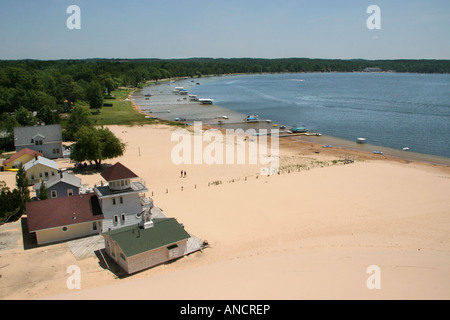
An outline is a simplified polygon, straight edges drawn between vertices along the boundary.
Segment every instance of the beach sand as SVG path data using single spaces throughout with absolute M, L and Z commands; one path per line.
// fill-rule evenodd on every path
M 159 126 L 114 126 L 108 127 L 128 145 L 123 157 L 106 161 L 105 165 L 121 162 L 144 180 L 156 205 L 185 225 L 186 230 L 209 243 L 209 248 L 168 264 L 162 265 L 122 279 L 104 267 L 97 256 L 77 261 L 66 243 L 57 244 L 24 250 L 22 237 L 16 237 L 21 230 L 21 221 L 0 227 L 0 263 L 0 299 L 7 299 L 301 299 L 450 299 L 450 197 L 450 167 L 441 166 L 334 148 L 323 149 L 320 144 L 280 139 L 280 165 L 283 170 L 279 175 L 265 176 L 260 174 L 261 165 L 175 165 L 171 159 L 171 152 L 177 143 L 170 140 L 175 127 Z M 68 290 L 66 269 L 73 264 L 81 269 L 81 290 Z M 373 265 L 380 267 L 381 290 L 369 290 L 367 268 Z M 93 185 L 103 179 L 98 173 L 80 175 L 83 184 Z M 14 185 L 14 175 L 2 172 L 0 179 Z M 72 164 L 67 160 L 58 160 L 58 166 L 71 168 Z M 344 164 L 340 160 L 350 157 L 355 163 Z M 187 172 L 186 178 L 180 178 L 181 169 Z

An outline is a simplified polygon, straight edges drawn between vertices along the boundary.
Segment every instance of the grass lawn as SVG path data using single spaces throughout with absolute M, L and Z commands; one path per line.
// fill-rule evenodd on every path
M 91 109 L 92 113 L 91 117 L 94 121 L 96 126 L 107 125 L 138 125 L 159 124 L 163 124 L 181 126 L 185 126 L 184 124 L 153 118 L 147 118 L 133 108 L 131 101 L 125 101 L 134 89 L 119 89 L 111 92 L 111 96 L 115 96 L 115 99 L 104 99 L 104 103 L 108 104 L 112 104 L 112 106 L 104 106 L 100 109 L 98 115 L 96 111 Z M 67 120 L 66 120 L 62 120 L 61 123 L 64 128 Z
M 110 107 L 102 107 L 99 114 L 95 114 L 95 110 L 93 110 L 92 118 L 95 122 L 96 125 L 139 125 L 146 124 L 155 123 L 155 119 L 149 119 L 135 110 L 132 105 L 131 101 L 125 101 L 129 95 L 133 90 L 131 89 L 121 89 L 121 90 L 112 91 L 111 95 L 117 99 L 104 99 L 104 103 L 110 103 L 114 106 Z

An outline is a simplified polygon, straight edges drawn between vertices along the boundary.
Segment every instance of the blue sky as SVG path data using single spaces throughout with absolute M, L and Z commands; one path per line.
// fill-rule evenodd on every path
M 240 57 L 274 58 L 299 57 L 349 59 L 357 58 L 374 59 L 450 59 L 450 1 L 446 0 L 287 0 L 128 0 L 0 0 L 0 59 L 72 59 L 95 58 L 178 58 L 201 57 L 225 58 Z M 65 12 L 70 5 L 78 5 L 81 10 L 81 30 L 69 30 L 65 24 L 70 15 Z M 381 10 L 381 30 L 369 30 L 365 24 L 370 15 L 366 11 L 370 5 L 378 5 Z

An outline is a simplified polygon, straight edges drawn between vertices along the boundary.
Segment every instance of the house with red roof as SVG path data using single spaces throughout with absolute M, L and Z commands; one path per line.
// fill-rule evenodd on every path
M 140 179 L 136 174 L 119 162 L 105 170 L 100 174 L 106 181 L 105 185 L 102 183 L 95 186 L 94 191 L 98 198 L 104 217 L 102 232 L 108 232 L 120 228 L 137 224 L 141 221 L 142 214 L 146 212 L 150 212 L 153 207 L 152 199 L 145 197 L 145 194 L 148 190 L 144 181 Z
M 37 151 L 32 150 L 27 148 L 24 148 L 14 154 L 8 158 L 9 159 L 4 160 L 3 165 L 4 170 L 18 169 L 19 168 L 28 162 L 36 158 L 36 157 L 43 156 L 43 154 Z
M 43 244 L 61 241 L 113 231 L 121 228 L 138 225 L 145 216 L 149 221 L 156 216 L 166 218 L 158 208 L 154 208 L 152 200 L 144 195 L 148 190 L 144 182 L 133 172 L 119 162 L 103 171 L 101 175 L 106 181 L 94 186 L 94 192 L 89 194 L 75 194 L 65 197 L 52 198 L 47 200 L 30 202 L 25 205 L 30 233 L 36 233 L 38 244 Z
M 59 242 L 87 236 L 96 235 L 100 233 L 104 217 L 97 197 L 94 193 L 90 193 L 66 197 L 30 202 L 26 203 L 26 208 L 28 227 L 30 233 L 36 233 L 37 245 Z

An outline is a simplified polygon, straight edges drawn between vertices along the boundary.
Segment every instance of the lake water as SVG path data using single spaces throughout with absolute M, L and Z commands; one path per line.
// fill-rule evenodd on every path
M 370 144 L 400 150 L 404 147 L 409 147 L 413 152 L 450 158 L 450 74 L 432 74 L 368 73 L 308 73 L 306 74 L 276 74 L 231 76 L 197 79 L 202 84 L 189 87 L 189 93 L 204 98 L 212 98 L 217 105 L 241 115 L 258 114 L 261 119 L 270 119 L 274 123 L 292 127 L 303 126 L 314 132 L 351 141 L 363 136 Z M 205 116 L 209 112 L 203 109 Z

